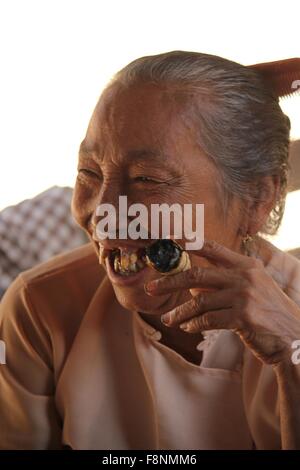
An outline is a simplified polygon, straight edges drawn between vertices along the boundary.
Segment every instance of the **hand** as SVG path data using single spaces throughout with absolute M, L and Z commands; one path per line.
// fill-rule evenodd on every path
M 286 295 L 265 269 L 261 260 L 237 253 L 213 241 L 205 242 L 202 249 L 192 253 L 206 258 L 216 266 L 208 268 L 193 267 L 189 270 L 167 277 L 162 277 L 145 285 L 146 292 L 150 295 L 162 295 L 178 291 L 189 289 L 193 295 L 192 299 L 162 316 L 162 322 L 168 326 L 178 326 L 188 333 L 194 333 L 212 329 L 230 329 L 238 334 L 246 346 L 250 348 L 257 357 L 267 364 L 276 365 L 285 361 L 291 361 L 292 350 L 291 346 L 294 340 L 300 339 L 300 307 Z M 213 289 L 209 291 L 197 291 L 197 289 Z

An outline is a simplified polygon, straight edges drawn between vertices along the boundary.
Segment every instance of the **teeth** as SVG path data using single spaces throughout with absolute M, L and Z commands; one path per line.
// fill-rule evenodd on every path
M 123 275 L 128 275 L 133 272 L 135 273 L 141 270 L 145 265 L 143 261 L 139 258 L 136 252 L 130 252 L 121 249 L 116 253 L 114 255 L 114 270 L 119 273 Z
M 100 242 L 99 244 L 99 263 L 105 265 L 105 259 L 109 253 L 109 250 L 103 247 L 103 244 L 102 246 Z
M 130 253 L 130 263 L 133 264 L 137 262 L 138 258 L 138 257 L 136 253 L 132 253 L 131 255 Z
M 114 259 L 114 269 L 117 273 L 119 270 L 119 260 L 117 254 Z
M 137 261 L 137 265 L 141 270 L 145 265 L 142 260 L 138 259 Z
M 134 262 L 134 264 L 131 264 L 129 267 L 130 271 L 133 272 L 137 272 L 138 270 L 137 266 Z
M 124 270 L 128 270 L 130 263 L 130 259 L 128 253 L 123 253 L 125 252 L 121 253 L 121 269 Z

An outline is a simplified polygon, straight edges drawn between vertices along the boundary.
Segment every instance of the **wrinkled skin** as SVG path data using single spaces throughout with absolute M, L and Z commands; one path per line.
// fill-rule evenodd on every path
M 247 233 L 255 234 L 264 222 L 272 206 L 276 190 L 276 181 L 270 178 L 265 180 L 265 195 L 263 203 L 250 205 L 233 198 L 230 202 L 225 218 L 222 210 L 219 172 L 213 163 L 204 153 L 199 146 L 190 116 L 190 102 L 179 98 L 166 88 L 142 83 L 128 89 L 115 85 L 105 91 L 95 109 L 83 144 L 79 160 L 78 175 L 73 201 L 73 212 L 78 222 L 92 238 L 97 220 L 95 210 L 98 204 L 108 202 L 118 206 L 118 195 L 127 195 L 129 204 L 142 201 L 149 208 L 151 203 L 205 203 L 205 239 L 214 241 L 228 250 L 216 249 L 220 257 L 207 256 L 205 250 L 192 257 L 192 270 L 160 281 L 159 290 L 152 289 L 151 296 L 145 292 L 144 285 L 161 276 L 149 268 L 142 281 L 126 287 L 113 284 L 117 298 L 125 308 L 139 311 L 150 323 L 163 331 L 165 341 L 175 347 L 185 343 L 189 349 L 195 345 L 179 327 L 181 320 L 191 320 L 186 331 L 199 334 L 194 336 L 196 344 L 203 329 L 228 328 L 236 330 L 247 345 L 263 361 L 273 364 L 286 360 L 295 331 L 299 332 L 299 309 L 280 289 L 264 269 L 263 262 L 247 257 L 241 253 L 241 238 Z M 166 327 L 161 322 L 160 315 L 173 309 L 172 322 Z M 215 286 L 207 281 L 210 272 L 219 278 Z M 192 299 L 190 287 L 199 288 Z M 105 244 L 109 249 L 115 241 L 106 240 Z M 95 250 L 99 252 L 99 245 L 95 242 Z M 202 268 L 212 266 L 210 271 Z M 208 288 L 214 292 L 205 292 Z
M 193 290 L 193 299 L 177 307 L 163 316 L 163 320 L 169 327 L 178 325 L 187 332 L 194 332 L 213 329 L 230 329 L 238 333 L 243 341 L 259 359 L 268 364 L 277 365 L 281 362 L 289 362 L 291 354 L 291 345 L 295 338 L 300 337 L 300 309 L 281 289 L 266 271 L 261 260 L 239 254 L 214 242 L 207 242 L 199 253 L 204 255 L 215 263 L 215 267 L 206 268 L 196 267 L 168 278 L 163 278 L 146 285 L 147 292 L 152 295 L 160 295 L 173 292 L 184 288 Z M 209 292 L 196 291 L 201 286 L 215 289 Z

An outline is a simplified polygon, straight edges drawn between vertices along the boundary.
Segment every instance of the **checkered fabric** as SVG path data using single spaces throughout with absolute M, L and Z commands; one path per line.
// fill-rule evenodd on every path
M 0 297 L 12 281 L 20 272 L 30 268 L 39 263 L 44 261 L 57 254 L 74 248 L 88 241 L 87 237 L 82 229 L 73 220 L 70 208 L 72 193 L 72 188 L 54 186 L 35 197 L 24 201 L 19 204 L 7 208 L 0 212 Z

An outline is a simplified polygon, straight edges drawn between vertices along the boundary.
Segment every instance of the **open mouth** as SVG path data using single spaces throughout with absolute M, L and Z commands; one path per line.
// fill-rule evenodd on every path
M 174 240 L 166 239 L 161 240 L 157 240 L 150 245 L 145 247 L 136 249 L 131 247 L 121 247 L 110 249 L 106 249 L 100 243 L 100 262 L 104 264 L 107 256 L 110 266 L 114 273 L 123 276 L 129 276 L 138 273 L 148 266 L 162 274 L 172 274 L 190 268 L 190 263 L 188 255 Z
M 110 251 L 109 256 L 109 260 L 114 271 L 114 272 L 123 276 L 128 276 L 134 273 L 137 273 L 146 267 L 147 264 L 146 259 L 145 249 L 143 248 L 136 250 L 132 250 L 127 248 L 118 248 Z

